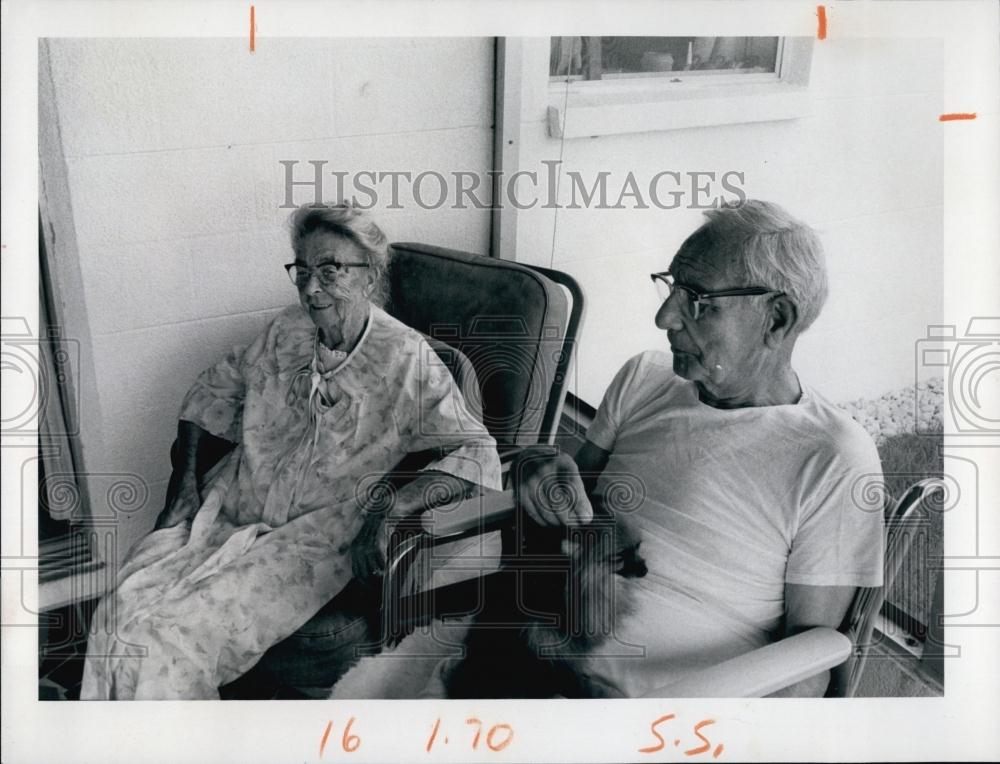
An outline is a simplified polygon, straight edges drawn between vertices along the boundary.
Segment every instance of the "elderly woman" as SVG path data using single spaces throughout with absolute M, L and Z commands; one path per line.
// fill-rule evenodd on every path
M 283 310 L 256 340 L 202 373 L 182 403 L 178 433 L 181 461 L 155 529 L 136 546 L 120 570 L 116 590 L 102 602 L 93 624 L 81 695 L 85 699 L 215 698 L 219 687 L 248 671 L 268 648 L 294 632 L 345 586 L 354 572 L 364 576 L 380 566 L 385 515 L 364 511 L 363 488 L 417 451 L 433 454 L 425 474 L 398 491 L 394 514 L 419 510 L 429 487 L 438 501 L 465 493 L 477 484 L 498 489 L 500 467 L 492 437 L 469 411 L 450 374 L 420 334 L 397 321 L 377 306 L 384 291 L 390 249 L 383 232 L 358 209 L 343 204 L 298 208 L 291 220 L 294 262 L 285 267 L 298 292 L 299 304 Z M 202 479 L 195 471 L 200 442 L 212 435 L 237 446 Z

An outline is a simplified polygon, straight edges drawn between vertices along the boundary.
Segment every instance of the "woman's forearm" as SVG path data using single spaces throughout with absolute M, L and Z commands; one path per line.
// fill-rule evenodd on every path
M 444 472 L 429 470 L 398 489 L 393 505 L 388 512 L 389 518 L 394 522 L 419 514 L 427 509 L 460 500 L 470 495 L 476 488 L 476 484 Z
M 178 423 L 177 434 L 178 447 L 180 460 L 178 465 L 182 473 L 187 472 L 196 473 L 197 458 L 199 445 L 203 437 L 208 433 L 198 425 L 190 421 L 181 419 Z
M 187 420 L 179 420 L 178 426 L 176 463 L 167 488 L 165 504 L 154 525 L 155 530 L 174 526 L 189 518 L 200 505 L 201 478 L 197 474 L 197 457 L 199 445 L 206 432 L 203 428 Z

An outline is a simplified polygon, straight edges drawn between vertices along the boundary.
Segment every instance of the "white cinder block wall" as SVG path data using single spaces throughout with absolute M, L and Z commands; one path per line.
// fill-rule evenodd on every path
M 280 267 L 288 258 L 281 159 L 298 160 L 305 179 L 309 160 L 328 160 L 328 170 L 484 172 L 492 167 L 493 40 L 260 40 L 252 56 L 243 40 L 46 40 L 39 46 L 43 204 L 56 238 L 51 264 L 66 335 L 82 342 L 80 436 L 91 503 L 104 514 L 113 474 L 134 473 L 151 487 L 144 509 L 116 517 L 118 558 L 149 528 L 163 501 L 178 404 L 197 373 L 234 343 L 250 339 L 276 310 L 296 298 Z M 924 40 L 827 40 L 815 44 L 810 86 L 811 116 L 793 120 L 568 140 L 562 145 L 546 131 L 548 39 L 523 40 L 520 169 L 543 171 L 542 160 L 559 160 L 588 179 L 605 169 L 615 189 L 630 169 L 642 184 L 658 171 L 742 171 L 748 195 L 777 201 L 818 228 L 828 249 L 832 294 L 824 314 L 801 342 L 796 365 L 805 378 L 836 401 L 881 394 L 913 380 L 913 344 L 941 314 L 941 54 L 939 42 Z M 517 260 L 564 269 L 578 278 L 590 300 L 575 388 L 595 405 L 621 362 L 644 348 L 666 346 L 651 320 L 657 304 L 647 273 L 666 268 L 670 255 L 701 218 L 696 210 L 541 210 L 518 212 Z M 417 209 L 407 198 L 402 209 L 376 211 L 390 238 L 424 241 L 485 253 L 489 248 L 489 210 Z M 295 201 L 312 199 L 306 188 Z
M 180 401 L 197 374 L 237 342 L 250 340 L 279 308 L 298 299 L 280 265 L 291 260 L 285 223 L 283 160 L 299 160 L 299 179 L 311 179 L 309 160 L 326 160 L 329 171 L 487 171 L 492 164 L 493 42 L 492 38 L 393 40 L 259 40 L 252 56 L 244 39 L 57 39 L 40 44 L 41 130 L 63 158 L 43 161 L 43 195 L 65 192 L 72 209 L 71 220 L 46 221 L 68 235 L 56 237 L 53 268 L 67 336 L 81 340 L 84 351 L 80 436 L 94 513 L 106 514 L 108 474 L 138 475 L 151 489 L 144 509 L 118 516 L 117 558 L 150 528 L 162 504 L 170 468 L 168 457 Z M 374 211 L 391 240 L 415 240 L 485 253 L 489 245 L 489 210 L 422 210 L 404 202 L 405 210 Z M 66 200 L 43 200 L 43 208 L 56 214 Z M 296 203 L 312 201 L 311 189 L 297 190 Z M 326 198 L 336 194 L 331 175 Z M 62 248 L 75 237 L 75 253 Z
M 942 138 L 941 133 L 942 55 L 939 41 L 918 39 L 831 39 L 814 43 L 810 87 L 811 115 L 793 120 L 561 140 L 548 136 L 545 107 L 558 100 L 548 86 L 549 39 L 524 40 L 520 169 L 539 172 L 538 199 L 548 198 L 543 160 L 562 160 L 562 170 L 579 172 L 590 185 L 601 171 L 610 171 L 611 204 L 630 170 L 645 189 L 655 172 L 743 171 L 747 196 L 775 201 L 818 229 L 827 249 L 831 294 L 823 314 L 799 343 L 795 364 L 802 377 L 836 402 L 877 395 L 913 383 L 915 341 L 925 335 L 927 325 L 942 322 Z M 699 210 L 544 210 L 540 205 L 518 214 L 517 259 L 568 271 L 580 281 L 590 303 L 579 351 L 577 386 L 581 397 L 596 405 L 616 370 L 629 357 L 646 348 L 666 348 L 665 336 L 652 325 L 658 301 L 647 273 L 665 269 L 680 243 L 702 220 Z M 568 205 L 570 184 L 562 175 L 559 200 Z

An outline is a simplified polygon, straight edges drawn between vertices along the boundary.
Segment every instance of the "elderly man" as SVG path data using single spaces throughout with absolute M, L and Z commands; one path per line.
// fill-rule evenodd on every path
M 655 324 L 666 332 L 671 352 L 647 351 L 629 360 L 612 381 L 577 456 L 532 454 L 514 474 L 518 506 L 542 525 L 587 523 L 593 514 L 588 494 L 613 505 L 610 476 L 627 474 L 641 481 L 646 497 L 634 514 L 649 570 L 645 578 L 622 581 L 633 599 L 632 612 L 617 625 L 615 645 L 642 645 L 644 657 L 591 656 L 582 668 L 593 678 L 631 697 L 652 693 L 689 673 L 813 626 L 840 626 L 857 587 L 881 585 L 883 553 L 882 514 L 860 509 L 851 498 L 856 481 L 881 472 L 876 447 L 862 428 L 798 377 L 791 364 L 794 343 L 818 316 L 828 290 L 821 246 L 814 232 L 775 204 L 749 200 L 741 205 L 707 212 L 707 221 L 683 243 L 666 272 L 651 275 L 665 289 Z M 568 512 L 549 502 L 553 479 L 577 495 Z M 796 694 L 822 695 L 829 680 L 826 674 L 796 689 Z

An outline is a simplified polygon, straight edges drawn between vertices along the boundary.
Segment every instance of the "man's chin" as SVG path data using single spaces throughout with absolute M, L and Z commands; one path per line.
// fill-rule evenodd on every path
M 676 375 L 687 380 L 696 381 L 702 376 L 699 373 L 700 367 L 696 360 L 692 355 L 678 351 L 672 351 L 673 366 L 673 370 Z

